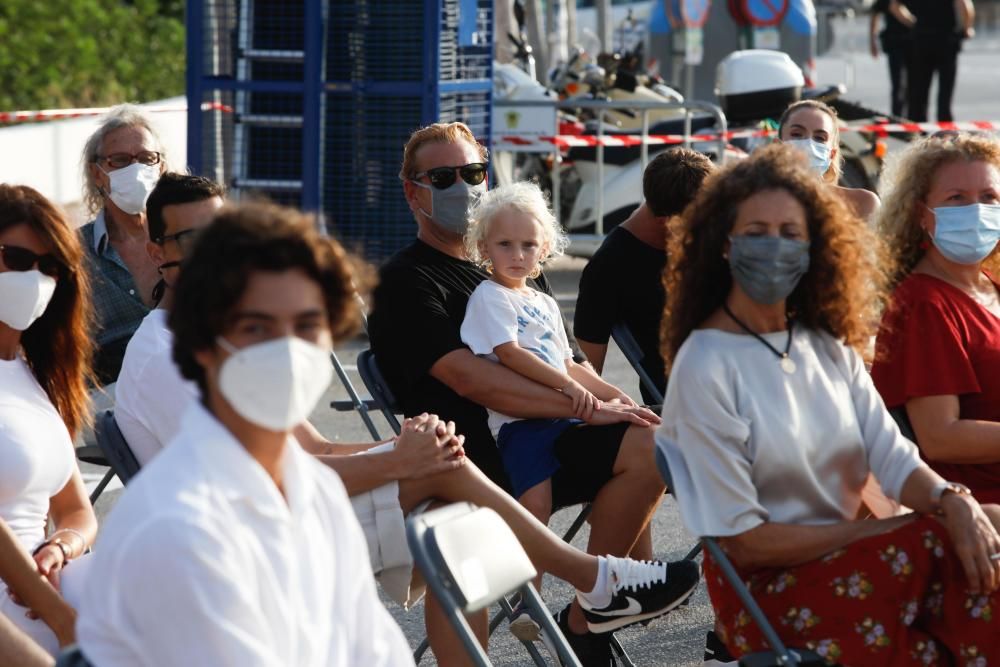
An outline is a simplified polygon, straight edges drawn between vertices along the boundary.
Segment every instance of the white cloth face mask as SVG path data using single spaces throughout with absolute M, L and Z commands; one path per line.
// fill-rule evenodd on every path
M 239 415 L 253 424 L 272 431 L 287 432 L 306 420 L 332 381 L 333 369 L 328 350 L 297 337 L 288 336 L 238 349 L 220 336 L 217 340 L 219 346 L 231 353 L 223 363 L 219 373 L 219 388 L 222 395 Z
M 136 162 L 120 169 L 105 173 L 110 177 L 110 189 L 109 198 L 123 211 L 131 215 L 137 215 L 145 209 L 146 201 L 160 178 L 160 165 L 147 165 Z
M 27 271 L 7 271 L 0 274 L 0 320 L 15 330 L 24 331 L 43 314 L 52 298 L 57 284 L 55 279 L 36 270 Z

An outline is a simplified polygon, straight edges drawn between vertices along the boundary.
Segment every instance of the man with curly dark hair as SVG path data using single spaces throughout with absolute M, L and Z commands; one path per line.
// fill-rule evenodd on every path
M 790 147 L 775 144 L 722 171 L 700 194 L 671 233 L 663 352 L 672 371 L 657 443 L 669 461 L 681 517 L 692 534 L 717 537 L 764 610 L 785 642 L 811 647 L 829 661 L 848 665 L 934 663 L 943 655 L 1000 658 L 1000 637 L 982 610 L 1000 603 L 1000 505 L 980 505 L 965 486 L 944 480 L 922 461 L 913 443 L 903 437 L 875 389 L 859 354 L 875 327 L 874 313 L 885 294 L 885 273 L 877 263 L 883 255 L 877 238 L 852 214 L 843 200 L 811 175 L 805 161 Z M 760 629 L 746 624 L 742 602 L 723 581 L 717 562 L 705 557 L 706 580 L 723 639 L 734 657 L 766 648 Z M 913 509 L 915 513 L 856 521 L 868 475 L 872 473 L 888 496 Z

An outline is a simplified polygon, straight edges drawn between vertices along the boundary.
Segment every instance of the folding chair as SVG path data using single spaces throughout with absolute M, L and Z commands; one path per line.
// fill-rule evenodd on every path
M 722 571 L 728 583 L 737 594 L 745 609 L 761 630 L 772 650 L 754 653 L 741 657 L 738 663 L 743 667 L 769 667 L 776 666 L 803 667 L 819 667 L 827 665 L 821 656 L 812 651 L 798 648 L 790 649 L 784 645 L 729 559 L 723 551 L 714 537 L 700 536 L 700 542 Z M 663 479 L 669 488 L 673 488 L 671 474 L 666 456 L 660 447 L 655 447 L 656 463 Z
M 896 422 L 903 436 L 915 443 L 917 442 L 916 436 L 904 404 L 888 410 L 890 414 Z
M 400 432 L 400 424 L 395 415 L 402 414 L 402 410 L 381 373 L 373 352 L 369 349 L 360 353 L 357 362 L 357 368 L 362 380 L 369 392 L 375 405 L 381 412 L 397 434 Z M 567 543 L 571 542 L 585 522 L 591 511 L 591 505 L 587 504 L 581 510 L 563 537 Z M 508 601 L 504 598 L 500 603 L 502 610 L 491 619 L 489 629 L 491 635 L 498 626 L 512 614 L 512 608 Z M 623 667 L 634 667 L 634 664 L 616 637 L 611 638 L 612 649 L 623 662 Z M 419 663 L 427 647 L 426 638 L 414 653 L 414 660 Z M 534 658 L 538 654 L 530 642 L 522 642 Z M 536 658 L 536 664 L 540 664 L 540 658 Z
M 620 322 L 612 327 L 611 335 L 616 344 L 622 352 L 628 362 L 638 375 L 642 386 L 647 391 L 648 395 L 654 398 L 656 403 L 663 404 L 663 395 L 656 383 L 641 364 L 644 355 L 632 333 L 624 323 Z
M 407 521 L 407 539 L 416 564 L 474 662 L 482 667 L 492 664 L 470 628 L 464 615 L 483 609 L 516 591 L 533 611 L 557 652 L 562 665 L 579 667 L 580 663 L 531 583 L 537 573 L 514 534 L 497 513 L 487 508 L 477 508 L 469 503 L 456 503 L 442 508 L 411 516 Z
M 97 443 L 108 464 L 123 484 L 127 484 L 139 471 L 141 467 L 120 430 L 114 417 L 113 409 L 108 409 L 98 415 L 94 428 Z
M 104 475 L 90 495 L 89 498 L 91 505 L 93 506 L 106 487 L 115 476 L 115 472 L 98 445 L 84 445 L 76 448 L 76 458 L 80 461 L 107 468 L 107 470 Z

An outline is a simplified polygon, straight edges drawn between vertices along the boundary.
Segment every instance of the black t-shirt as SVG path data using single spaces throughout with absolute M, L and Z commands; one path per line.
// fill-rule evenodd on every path
M 379 284 L 374 293 L 373 310 L 369 319 L 369 333 L 373 352 L 387 383 L 407 416 L 428 412 L 455 422 L 458 432 L 466 436 L 465 448 L 468 456 L 490 478 L 505 488 L 509 486 L 498 451 L 489 429 L 485 408 L 462 397 L 430 374 L 430 369 L 440 358 L 457 349 L 468 349 L 459 335 L 469 297 L 475 289 L 489 275 L 472 263 L 454 258 L 417 240 L 394 256 L 381 268 Z M 533 287 L 550 295 L 552 291 L 543 275 L 535 281 L 528 281 Z M 574 354 L 581 358 L 575 340 L 567 331 Z
M 959 29 L 954 0 L 905 0 L 904 4 L 914 16 L 917 22 L 913 29 L 914 35 L 919 37 L 928 38 L 933 37 L 959 39 Z
M 885 26 L 879 35 L 883 42 L 883 49 L 889 48 L 904 41 L 909 36 L 909 29 L 897 19 L 889 10 L 890 0 L 876 0 L 871 10 L 874 13 L 880 13 L 884 15 L 885 19 Z
M 614 325 L 621 321 L 629 328 L 643 353 L 642 366 L 663 392 L 666 384 L 664 364 L 659 349 L 659 331 L 665 298 L 661 277 L 666 261 L 666 253 L 648 245 L 623 228 L 618 227 L 612 230 L 582 272 L 574 320 L 574 334 L 578 339 L 597 344 L 607 343 Z M 648 403 L 657 402 L 642 388 L 643 399 Z

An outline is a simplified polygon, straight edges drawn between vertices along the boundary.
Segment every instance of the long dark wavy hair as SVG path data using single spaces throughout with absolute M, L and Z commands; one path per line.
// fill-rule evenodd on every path
M 668 298 L 661 326 L 661 351 L 668 369 L 685 339 L 722 305 L 733 284 L 728 263 L 723 254 L 741 204 L 755 193 L 782 188 L 796 198 L 805 209 L 810 240 L 810 268 L 786 300 L 787 312 L 802 326 L 825 331 L 847 344 L 861 350 L 875 329 L 886 293 L 887 275 L 891 274 L 888 256 L 879 240 L 847 205 L 810 170 L 803 155 L 788 145 L 772 144 L 710 176 L 693 203 L 671 225 L 668 247 L 668 262 L 663 279 Z
M 21 345 L 29 368 L 63 420 L 71 434 L 75 436 L 89 418 L 88 382 L 91 378 L 91 362 L 93 347 L 89 333 L 91 317 L 90 285 L 83 262 L 83 251 L 77 235 L 70 226 L 64 213 L 34 189 L 24 186 L 0 184 L 0 231 L 23 223 L 35 231 L 51 248 L 51 252 L 63 266 L 53 296 L 44 313 L 21 334 Z

